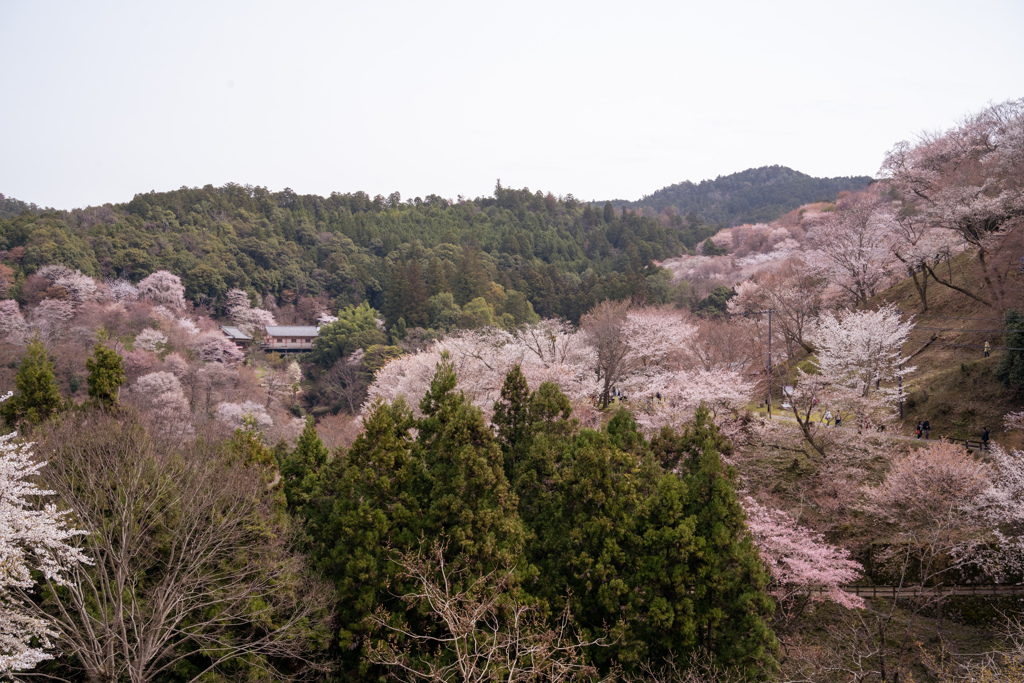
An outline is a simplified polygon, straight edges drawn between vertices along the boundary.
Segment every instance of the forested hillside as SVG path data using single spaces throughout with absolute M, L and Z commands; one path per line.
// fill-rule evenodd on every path
M 695 183 L 686 181 L 665 187 L 634 202 L 613 202 L 616 206 L 661 212 L 673 207 L 679 215 L 695 215 L 706 223 L 732 226 L 748 223 L 769 222 L 804 204 L 821 201 L 833 201 L 840 192 L 862 190 L 873 180 L 867 176 L 824 178 L 816 178 L 783 166 L 776 165 L 752 169 Z
M 607 207 L 596 210 L 568 197 L 497 187 L 494 196 L 454 202 L 434 195 L 402 202 L 398 193 L 372 198 L 361 192 L 323 197 L 232 184 L 137 195 L 130 203 L 63 212 L 38 212 L 19 202 L 21 214 L 0 221 L 0 260 L 12 269 L 16 285 L 44 264 L 61 263 L 95 277 L 138 280 L 161 268 L 181 275 L 189 299 L 214 311 L 231 287 L 289 305 L 304 297 L 329 298 L 332 309 L 367 301 L 384 314 L 390 327 L 401 318 L 408 326 L 445 327 L 441 319 L 457 319 L 472 301 L 482 324 L 500 322 L 506 314 L 519 323 L 538 315 L 576 320 L 599 300 L 626 298 L 665 301 L 668 284 L 651 262 L 679 255 L 711 233 L 699 220 L 663 222 Z
M 33 203 L 28 203 L 0 193 L 0 219 L 12 217 L 27 211 L 30 212 L 39 212 L 40 208 Z

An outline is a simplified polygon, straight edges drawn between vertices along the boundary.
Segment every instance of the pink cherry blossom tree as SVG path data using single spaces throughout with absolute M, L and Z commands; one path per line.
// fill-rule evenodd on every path
M 759 273 L 736 287 L 737 295 L 727 303 L 730 314 L 748 315 L 769 309 L 773 310 L 773 333 L 791 360 L 801 351 L 809 353 L 813 351 L 810 339 L 818 316 L 823 307 L 828 281 L 821 273 L 822 267 L 810 267 L 806 260 L 813 260 L 815 253 L 804 257 L 794 256 L 782 261 L 777 268 Z
M 43 267 L 36 271 L 36 275 L 45 278 L 54 287 L 61 288 L 66 292 L 68 300 L 77 306 L 90 301 L 96 301 L 99 297 L 99 292 L 95 281 L 90 277 L 85 275 L 78 270 L 59 264 L 51 264 Z
M 122 303 L 129 303 L 138 300 L 139 296 L 139 288 L 124 278 L 106 282 L 106 295 L 111 301 Z
M 992 526 L 982 513 L 985 493 L 992 488 L 993 470 L 986 464 L 977 460 L 962 446 L 942 442 L 894 456 L 881 484 L 864 488 L 865 510 L 878 521 L 876 533 L 880 543 L 872 554 L 872 568 L 894 586 L 897 598 L 887 610 L 875 610 L 868 634 L 874 646 L 888 661 L 901 661 L 912 646 L 915 624 L 925 610 L 941 613 L 945 598 L 945 587 L 964 582 L 964 570 L 976 566 L 982 558 L 971 552 L 994 538 Z M 902 615 L 898 621 L 894 610 L 897 601 L 901 603 Z M 892 638 L 897 630 L 904 634 L 900 637 Z
M 203 361 L 220 363 L 226 365 L 235 365 L 244 358 L 243 352 L 232 342 L 219 331 L 211 331 L 195 336 L 189 346 Z
M 898 380 L 902 379 L 904 393 L 908 377 L 916 368 L 907 365 L 907 357 L 902 354 L 902 347 L 913 328 L 913 319 L 902 320 L 898 310 L 890 305 L 875 311 L 845 311 L 838 314 L 826 313 L 820 317 L 812 340 L 817 349 L 816 360 L 817 372 L 811 375 L 799 368 L 796 388 L 788 399 L 792 411 L 807 441 L 819 454 L 824 455 L 829 433 L 821 429 L 821 415 L 843 416 L 848 425 L 885 422 L 893 417 L 899 392 Z
M 21 345 L 25 343 L 28 333 L 28 326 L 21 312 L 18 302 L 12 299 L 0 300 L 0 339 L 10 344 Z
M 180 378 L 183 375 L 188 371 L 188 363 L 178 352 L 173 352 L 166 355 L 163 360 L 164 369 L 169 372 Z
M 1007 240 L 1010 235 L 1019 235 L 1024 224 L 1024 127 L 1024 98 L 996 104 L 964 119 L 955 127 L 945 132 L 923 134 L 917 143 L 900 142 L 888 153 L 881 170 L 886 182 L 903 204 L 897 218 L 905 224 L 913 222 L 929 228 L 941 228 L 955 233 L 957 241 L 974 251 L 981 281 L 964 280 L 963 273 L 938 267 L 938 263 L 925 260 L 918 263 L 934 282 L 959 292 L 989 307 L 1001 306 L 1006 296 L 1008 281 L 1016 264 L 1019 239 Z M 917 230 L 907 225 L 906 230 Z
M 896 380 L 902 378 L 905 392 L 908 377 L 916 368 L 907 365 L 908 359 L 901 351 L 914 327 L 913 317 L 903 318 L 895 305 L 887 305 L 875 311 L 847 311 L 834 315 L 828 312 L 820 318 L 813 340 L 817 350 L 817 364 L 819 372 L 829 383 L 852 390 L 863 398 L 876 397 L 880 404 L 892 406 L 897 394 Z
M 75 314 L 74 305 L 69 301 L 54 299 L 44 299 L 31 311 L 30 318 L 32 327 L 46 344 L 51 344 L 64 334 Z
M 544 321 L 512 333 L 495 328 L 459 332 L 435 343 L 428 349 L 393 360 L 376 374 L 375 380 L 368 392 L 368 405 L 377 399 L 392 400 L 401 394 L 416 411 L 420 399 L 426 392 L 443 352 L 448 352 L 456 371 L 460 389 L 488 415 L 499 396 L 506 375 L 516 364 L 520 365 L 529 385 L 534 389 L 546 380 L 556 383 L 576 406 L 586 403 L 598 387 L 593 371 L 594 354 L 579 335 L 563 323 Z
M 163 305 L 173 310 L 180 310 L 185 308 L 186 304 L 184 293 L 184 288 L 179 277 L 165 270 L 158 270 L 140 281 L 138 285 L 139 298 L 154 304 Z
M 146 351 L 155 352 L 159 352 L 167 342 L 167 336 L 158 330 L 151 328 L 146 328 L 135 337 L 135 347 Z
M 98 300 L 100 295 L 95 280 L 77 270 L 59 277 L 54 282 L 54 286 L 63 287 L 68 293 L 69 299 L 77 305 Z
M 130 386 L 130 399 L 139 410 L 151 431 L 162 436 L 177 438 L 189 436 L 195 432 L 191 423 L 191 410 L 178 378 L 170 372 L 160 371 L 142 376 Z
M 866 307 L 868 299 L 891 282 L 895 271 L 895 260 L 891 252 L 894 215 L 893 207 L 875 189 L 853 194 L 837 202 L 835 210 L 826 214 L 824 220 L 808 234 L 808 245 L 817 251 L 822 272 L 826 280 L 841 291 L 849 305 Z
M 1024 411 L 1008 413 L 1004 416 L 1004 427 L 1008 430 L 1020 430 L 1024 429 Z
M 772 590 L 781 603 L 788 604 L 803 596 L 813 600 L 830 600 L 848 608 L 863 608 L 864 599 L 842 589 L 843 585 L 855 581 L 863 572 L 862 564 L 850 559 L 849 551 L 826 542 L 822 535 L 798 524 L 788 513 L 764 506 L 751 497 L 746 497 L 742 503 L 747 515 L 747 524 L 771 577 Z
M 261 332 L 268 326 L 277 325 L 274 317 L 269 311 L 251 307 L 247 293 L 239 289 L 231 289 L 225 296 L 224 308 L 231 322 L 241 330 L 247 334 L 253 335 Z
M 262 403 L 251 401 L 244 401 L 240 403 L 221 402 L 216 409 L 216 415 L 218 419 L 235 429 L 244 428 L 249 423 L 253 424 L 257 429 L 264 430 L 274 425 L 273 420 Z
M 678 426 L 692 418 L 697 408 L 703 403 L 716 415 L 722 411 L 738 409 L 751 400 L 754 387 L 738 369 L 722 366 L 707 370 L 700 353 L 694 353 L 699 333 L 699 327 L 680 311 L 652 307 L 630 309 L 625 315 L 621 330 L 627 349 L 622 359 L 618 387 L 624 394 L 639 423 L 652 429 L 668 426 Z
M 41 507 L 34 501 L 54 495 L 52 491 L 41 490 L 36 483 L 37 474 L 47 463 L 35 459 L 30 444 L 18 441 L 16 432 L 0 436 L 0 568 L 0 657 L 0 676 L 8 677 L 16 672 L 31 669 L 40 662 L 53 657 L 46 651 L 52 649 L 59 635 L 50 621 L 36 615 L 31 608 L 35 583 L 33 572 L 40 572 L 45 580 L 57 585 L 66 585 L 68 572 L 76 565 L 92 563 L 78 547 L 71 544 L 74 538 L 86 533 L 69 526 L 67 512 L 58 510 L 55 504 L 47 503 Z M 9 392 L 0 402 L 10 397 Z

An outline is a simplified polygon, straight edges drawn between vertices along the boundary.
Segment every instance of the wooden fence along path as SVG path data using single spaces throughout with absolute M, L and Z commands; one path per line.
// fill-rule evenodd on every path
M 964 585 L 937 587 L 868 585 L 850 585 L 841 587 L 844 591 L 868 598 L 900 598 L 946 596 L 1005 596 L 1024 595 L 1024 585 L 981 584 L 983 585 Z M 827 593 L 825 588 L 815 592 Z

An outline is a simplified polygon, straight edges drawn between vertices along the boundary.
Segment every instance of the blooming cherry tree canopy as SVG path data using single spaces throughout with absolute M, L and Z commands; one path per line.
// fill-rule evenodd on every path
M 13 672 L 26 670 L 51 657 L 45 650 L 52 648 L 57 634 L 47 621 L 33 615 L 28 606 L 33 585 L 32 571 L 40 572 L 45 579 L 59 585 L 64 585 L 69 569 L 77 564 L 91 562 L 79 549 L 70 544 L 74 537 L 86 533 L 69 527 L 65 512 L 59 511 L 54 503 L 47 503 L 40 510 L 29 501 L 41 497 L 53 496 L 53 492 L 40 489 L 32 480 L 45 463 L 34 459 L 30 444 L 18 442 L 16 432 L 0 436 L 0 569 L 0 676 L 7 676 Z M 0 402 L 9 398 L 9 393 Z
M 797 524 L 788 513 L 763 506 L 750 496 L 743 501 L 749 529 L 771 576 L 777 595 L 784 600 L 801 593 L 807 594 L 813 599 L 828 599 L 848 608 L 864 608 L 863 599 L 842 589 L 842 585 L 852 582 L 862 574 L 863 568 L 858 562 L 851 560 L 849 551 L 827 543 L 821 535 Z

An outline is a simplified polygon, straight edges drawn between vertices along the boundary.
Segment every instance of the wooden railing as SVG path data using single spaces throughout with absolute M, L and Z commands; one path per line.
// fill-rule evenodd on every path
M 1024 594 L 1024 585 L 984 584 L 980 585 L 962 585 L 933 587 L 911 586 L 853 585 L 841 586 L 842 590 L 863 597 L 879 598 L 903 598 L 947 595 L 964 596 L 988 596 L 1019 595 Z M 828 591 L 821 589 L 823 593 Z

